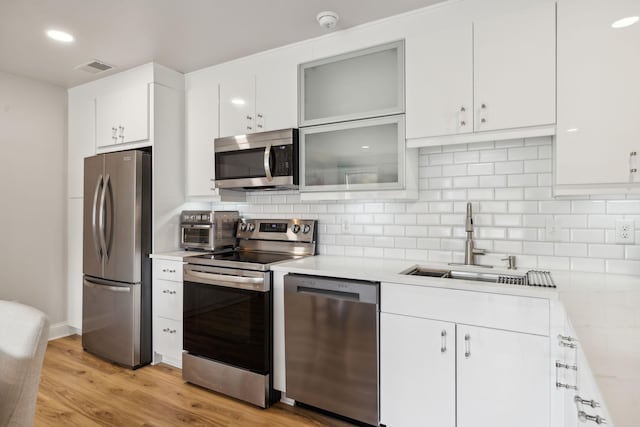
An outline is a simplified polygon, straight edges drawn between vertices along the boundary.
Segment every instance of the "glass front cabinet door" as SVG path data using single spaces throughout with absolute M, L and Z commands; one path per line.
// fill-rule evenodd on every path
M 299 127 L 310 126 L 380 116 L 404 113 L 404 41 L 401 40 L 336 56 L 317 60 L 299 65 Z
M 322 191 L 359 191 L 403 189 L 405 184 L 405 154 L 404 115 L 385 117 L 310 127 L 300 130 L 301 165 L 300 170 L 300 188 L 301 192 Z

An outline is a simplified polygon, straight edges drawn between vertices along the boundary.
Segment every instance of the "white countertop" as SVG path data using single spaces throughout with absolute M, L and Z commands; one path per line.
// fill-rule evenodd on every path
M 150 254 L 150 258 L 154 259 L 158 259 L 172 261 L 177 261 L 179 262 L 184 261 L 185 258 L 211 253 L 212 252 L 200 251 L 190 251 L 181 250 L 177 251 L 157 253 Z
M 523 269 L 510 270 L 495 268 L 486 268 L 436 263 L 381 259 L 374 258 L 344 257 L 319 255 L 281 263 L 272 266 L 273 271 L 285 271 L 295 273 L 384 282 L 474 291 L 524 296 L 548 298 L 558 298 L 558 289 L 500 284 L 495 283 L 437 278 L 405 275 L 401 273 L 417 265 L 440 270 L 477 271 L 491 273 L 499 273 L 509 275 L 524 275 L 529 270 Z
M 585 353 L 610 414 L 618 427 L 629 427 L 637 425 L 636 419 L 640 405 L 640 277 L 636 276 L 558 271 L 553 271 L 552 276 L 558 288 L 553 289 L 423 277 L 399 274 L 417 264 L 413 261 L 329 256 L 320 255 L 273 265 L 272 270 L 305 274 L 435 287 L 556 299 L 562 303 Z M 432 268 L 496 272 L 508 274 L 525 274 L 527 270 L 482 269 L 475 267 L 449 265 L 424 262 L 418 265 Z

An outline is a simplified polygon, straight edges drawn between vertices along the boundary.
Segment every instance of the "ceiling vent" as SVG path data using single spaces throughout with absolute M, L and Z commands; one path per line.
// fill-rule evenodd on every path
M 95 59 L 89 62 L 75 67 L 75 69 L 84 71 L 92 74 L 96 74 L 105 72 L 114 68 L 114 67 L 103 62 Z

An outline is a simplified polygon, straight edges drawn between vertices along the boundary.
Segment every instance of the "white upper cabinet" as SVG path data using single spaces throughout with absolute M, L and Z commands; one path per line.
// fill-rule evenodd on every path
M 140 83 L 130 87 L 102 95 L 96 96 L 96 143 L 99 148 L 113 145 L 145 141 L 150 139 L 149 125 L 150 107 L 149 84 Z
M 399 41 L 387 44 L 301 64 L 299 68 L 300 93 L 299 100 L 299 126 L 306 126 L 331 123 L 394 114 L 404 113 L 404 41 Z
M 464 18 L 464 3 L 454 3 L 446 6 L 435 8 L 421 19 L 421 25 L 406 39 L 406 83 L 407 87 L 406 100 L 406 130 L 407 138 L 460 134 L 473 132 L 473 43 L 472 26 L 469 20 Z
M 214 177 L 214 139 L 218 137 L 218 81 L 214 78 L 208 80 L 197 74 L 186 78 L 185 99 L 186 123 L 186 193 L 188 197 L 215 197 L 217 193 L 212 181 Z
M 623 18 L 640 15 L 640 3 L 636 0 L 560 0 L 558 4 L 558 124 L 556 144 L 556 193 L 561 194 L 593 194 L 612 191 L 618 193 L 638 189 L 640 162 L 636 154 L 640 149 L 640 23 L 621 28 L 614 28 L 613 24 Z
M 255 112 L 255 76 L 252 74 L 247 76 L 240 74 L 234 75 L 230 75 L 220 82 L 220 136 L 231 136 L 257 132 Z
M 220 76 L 220 137 L 297 127 L 297 64 L 308 60 L 310 56 L 310 48 L 304 45 L 298 45 L 267 52 L 216 67 Z
M 412 147 L 547 135 L 555 133 L 555 0 L 469 0 L 435 7 L 420 17 L 423 25 L 417 29 L 412 29 L 407 37 L 407 137 Z
M 556 39 L 555 0 L 475 0 L 477 10 L 474 21 L 474 131 L 488 131 L 554 124 L 556 120 L 555 107 L 555 75 Z

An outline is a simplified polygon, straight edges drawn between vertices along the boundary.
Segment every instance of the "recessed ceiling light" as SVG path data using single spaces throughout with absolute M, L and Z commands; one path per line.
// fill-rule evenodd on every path
M 577 132 L 578 130 L 578 128 L 570 128 L 565 131 L 567 132 Z
M 618 20 L 612 23 L 611 27 L 615 29 L 618 29 L 628 27 L 636 23 L 640 20 L 640 16 L 630 16 Z
M 58 30 L 48 30 L 46 33 L 48 37 L 59 42 L 70 43 L 74 41 L 74 37 L 70 34 L 66 32 Z
M 239 98 L 235 98 L 231 100 L 231 103 L 235 105 L 245 105 L 245 100 Z
M 360 147 L 363 149 L 368 149 L 371 147 L 367 145 L 364 145 Z

